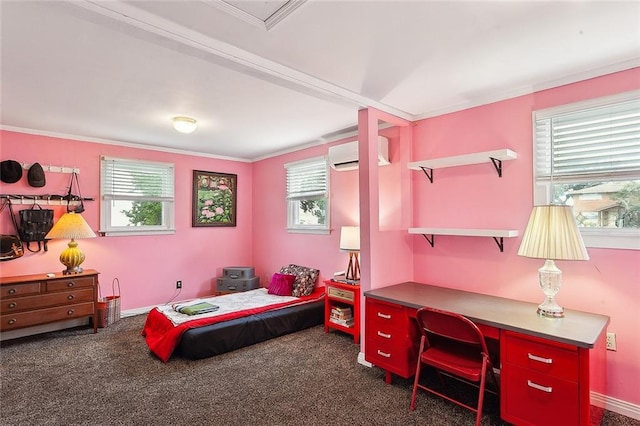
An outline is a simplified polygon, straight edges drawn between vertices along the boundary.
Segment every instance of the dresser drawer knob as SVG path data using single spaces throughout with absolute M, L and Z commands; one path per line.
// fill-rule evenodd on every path
M 69 309 L 67 312 L 68 315 L 73 315 L 74 311 L 73 309 Z
M 383 352 L 384 351 L 378 350 L 377 349 L 377 354 L 386 358 L 390 358 L 391 356 L 391 354 Z
M 389 339 L 391 338 L 391 334 L 384 333 L 380 331 L 377 331 L 377 335 L 384 338 Z
M 548 393 L 552 393 L 552 387 L 543 386 L 535 383 L 530 380 L 527 380 L 527 383 L 529 387 Z
M 554 359 L 548 358 L 546 358 L 534 355 L 530 353 L 528 353 L 528 359 L 539 362 L 547 364 L 552 364 L 553 360 Z
M 389 314 L 385 314 L 381 312 L 377 312 L 377 316 L 381 318 L 387 319 L 391 319 L 391 315 Z
M 12 302 L 7 306 L 10 308 L 14 308 L 18 305 L 14 302 Z
M 71 288 L 75 286 L 75 282 L 71 281 L 67 283 L 67 287 Z
M 76 297 L 72 294 L 71 294 L 70 295 L 69 294 L 67 298 L 68 300 L 72 300 Z
M 17 288 L 12 288 L 8 290 L 8 294 L 15 294 L 17 290 L 15 289 Z
M 9 325 L 12 325 L 16 323 L 17 321 L 14 319 L 10 319 L 8 322 Z

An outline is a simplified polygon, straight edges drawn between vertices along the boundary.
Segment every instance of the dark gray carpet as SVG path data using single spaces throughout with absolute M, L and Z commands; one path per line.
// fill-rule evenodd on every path
M 316 425 L 324 424 L 385 425 L 471 425 L 475 421 L 473 413 L 423 392 L 419 393 L 416 411 L 408 411 L 412 382 L 395 378 L 393 385 L 384 384 L 382 370 L 357 364 L 358 347 L 349 336 L 335 332 L 325 334 L 320 326 L 204 360 L 194 361 L 174 357 L 165 365 L 150 353 L 140 333 L 145 316 L 137 316 L 123 319 L 95 335 L 85 328 L 61 331 L 4 342 L 0 350 L 1 370 L 0 421 L 1 425 L 142 425 L 155 424 L 188 425 Z M 482 425 L 501 425 L 496 398 L 489 398 Z M 640 422 L 607 412 L 602 425 L 640 425 Z

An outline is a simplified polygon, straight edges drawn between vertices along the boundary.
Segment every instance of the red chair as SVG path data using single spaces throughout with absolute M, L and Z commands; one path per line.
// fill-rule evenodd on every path
M 418 310 L 416 318 L 422 334 L 410 406 L 410 410 L 414 410 L 418 388 L 442 397 L 461 406 L 476 412 L 476 425 L 480 425 L 484 396 L 487 371 L 491 374 L 498 390 L 499 384 L 495 376 L 483 334 L 473 322 L 461 315 L 432 308 L 425 307 Z M 440 376 L 441 371 L 479 385 L 478 404 L 475 408 L 419 383 L 421 368 L 422 364 L 434 367 Z

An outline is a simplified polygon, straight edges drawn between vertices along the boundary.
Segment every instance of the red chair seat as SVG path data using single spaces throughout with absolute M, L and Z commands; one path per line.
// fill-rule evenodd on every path
M 470 354 L 467 348 L 465 353 L 461 350 L 449 351 L 439 347 L 434 347 L 426 350 L 421 354 L 420 359 L 422 362 L 450 374 L 458 376 L 470 381 L 479 382 L 482 374 L 482 366 L 483 362 L 482 357 L 475 354 Z

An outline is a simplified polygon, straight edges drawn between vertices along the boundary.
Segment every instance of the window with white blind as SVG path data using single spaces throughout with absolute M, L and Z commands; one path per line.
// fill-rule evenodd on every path
M 640 91 L 626 93 L 534 112 L 533 116 L 534 134 L 534 201 L 536 205 L 553 203 L 571 205 L 587 246 L 598 247 L 640 249 Z
M 174 164 L 166 163 L 106 157 L 102 156 L 101 161 L 101 232 L 105 235 L 134 235 L 165 234 L 174 233 Z
M 329 233 L 329 193 L 328 168 L 325 156 L 311 159 L 285 164 L 286 173 L 287 223 L 287 228 L 290 232 Z

